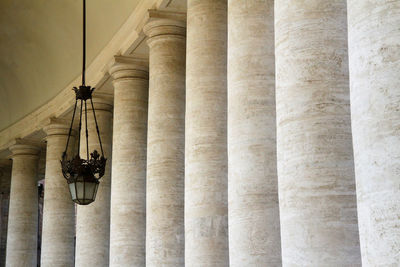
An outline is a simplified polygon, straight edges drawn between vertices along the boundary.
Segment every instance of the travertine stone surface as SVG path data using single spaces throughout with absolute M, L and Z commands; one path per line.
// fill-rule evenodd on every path
M 107 160 L 106 170 L 104 175 L 101 179 L 96 198 L 94 202 L 87 206 L 77 205 L 76 239 L 75 262 L 75 267 L 105 267 L 109 266 L 109 246 L 110 224 L 110 199 L 112 148 L 112 101 L 106 97 L 94 92 L 93 99 L 97 120 L 105 156 Z M 88 104 L 89 152 L 92 153 L 95 149 L 101 153 L 95 126 L 92 110 Z M 80 151 L 81 157 L 86 158 L 86 145 L 84 129 L 81 134 L 81 149 Z M 84 115 L 81 124 L 85 125 Z
M 227 66 L 227 0 L 188 0 L 187 34 L 186 105 L 185 181 L 185 263 L 187 267 L 198 266 L 216 266 L 220 267 L 229 266 L 228 238 L 227 167 Z
M 146 162 L 147 128 L 148 84 L 148 69 L 144 62 L 128 57 L 115 57 L 115 61 L 109 72 L 113 76 L 114 94 L 113 141 L 112 170 L 111 205 L 110 232 L 110 267 L 125 266 L 145 266 L 146 199 Z
M 358 232 L 350 116 L 347 49 L 347 37 L 346 0 L 320 0 L 300 1 L 278 0 L 275 2 L 276 80 L 278 176 L 282 245 L 282 262 L 284 266 L 357 266 L 361 264 Z
M 147 208 L 146 213 L 147 217 L 146 238 L 146 266 L 184 266 L 184 143 L 185 139 L 184 130 L 185 98 L 185 39 L 186 25 L 184 21 L 168 19 L 155 19 L 144 26 L 144 31 L 149 38 L 147 42 L 150 49 L 150 64 L 149 68 L 150 76 L 147 158 Z
M 351 87 L 351 104 L 355 167 L 357 186 L 358 214 L 362 260 L 364 266 L 398 266 L 400 262 L 400 227 L 399 223 L 400 213 L 400 70 L 400 1 L 362 1 L 348 0 L 348 6 L 350 75 Z
M 228 0 L 228 149 L 229 167 L 228 188 L 229 210 L 229 242 L 230 266 L 281 266 L 281 259 L 279 212 L 276 161 L 276 129 L 275 106 L 275 75 L 274 44 L 274 0 Z
M 6 267 L 16 267 L 37 266 L 37 240 L 38 218 L 38 196 L 37 177 L 39 147 L 29 144 L 17 143 L 10 147 L 13 161 L 12 170 L 11 186 L 9 210 L 9 217 L 7 242 L 6 263 Z
M 42 240 L 41 253 L 41 266 L 45 267 L 64 266 L 74 266 L 74 247 L 75 225 L 75 208 L 65 179 L 62 174 L 60 160 L 65 149 L 69 130 L 69 124 L 54 120 L 44 128 L 47 142 L 46 157 L 45 184 L 43 215 Z M 69 147 L 73 149 L 74 140 L 74 136 L 71 136 Z M 67 150 L 68 157 L 73 158 L 72 149 Z

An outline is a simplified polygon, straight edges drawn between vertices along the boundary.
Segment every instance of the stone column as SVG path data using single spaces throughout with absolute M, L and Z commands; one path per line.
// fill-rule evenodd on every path
M 279 212 L 276 161 L 276 132 L 275 99 L 274 20 L 274 0 L 228 0 L 228 7 L 228 142 L 229 174 L 228 184 L 229 214 L 229 240 L 230 266 L 281 266 L 281 256 Z
M 360 1 L 348 0 L 349 43 L 349 55 L 352 121 L 355 167 L 357 186 L 358 212 L 362 261 L 364 266 L 397 266 L 400 261 L 400 228 L 399 224 L 400 212 L 400 134 L 399 130 L 400 120 L 400 1 Z
M 9 210 L 6 261 L 6 267 L 16 267 L 37 266 L 37 240 L 38 218 L 38 198 L 37 175 L 39 154 L 40 148 L 36 146 L 19 141 L 10 147 L 13 161 L 12 168 L 11 188 Z
M 110 73 L 113 77 L 114 93 L 113 158 L 111 198 L 110 251 L 110 266 L 145 266 L 146 199 L 146 162 L 147 128 L 148 82 L 148 68 L 145 62 L 128 57 L 122 57 L 118 56 L 110 69 Z
M 8 212 L 9 208 L 10 189 L 11 177 L 11 160 L 7 159 L 0 159 L 0 266 L 5 266 L 6 253 L 7 235 Z
M 217 266 L 221 267 L 229 265 L 228 236 L 227 175 L 227 38 L 227 0 L 188 0 L 187 37 L 187 77 L 186 84 L 187 88 L 186 107 L 185 182 L 185 263 L 187 267 L 198 266 Z
M 43 129 L 47 135 L 46 165 L 45 176 L 45 188 L 43 214 L 42 241 L 41 254 L 41 266 L 45 267 L 62 266 L 74 266 L 74 248 L 75 226 L 75 206 L 71 198 L 67 183 L 61 171 L 60 159 L 65 148 L 69 130 L 69 124 L 52 118 L 50 124 Z M 72 136 L 68 147 L 73 148 L 74 142 L 74 137 Z M 72 148 L 67 153 L 72 159 Z
M 144 28 L 144 32 L 149 38 L 147 42 L 150 49 L 150 67 L 149 102 L 147 158 L 147 204 L 146 251 L 146 266 L 184 266 L 184 145 L 185 137 L 184 132 L 185 96 L 185 43 L 186 23 L 183 21 L 165 18 L 151 20 Z
M 76 240 L 76 254 L 75 267 L 109 267 L 109 246 L 110 224 L 110 201 L 112 146 L 112 100 L 107 96 L 94 92 L 93 99 L 97 120 L 105 156 L 107 160 L 105 175 L 101 179 L 96 198 L 94 202 L 87 206 L 77 205 Z M 95 149 L 100 153 L 100 148 L 95 126 L 92 109 L 88 106 L 89 153 L 93 152 Z M 85 133 L 82 129 L 81 136 L 81 148 L 80 153 L 82 157 L 86 157 L 86 148 Z M 82 123 L 82 128 L 84 129 L 85 122 L 83 118 Z
M 346 0 L 337 0 L 327 1 L 323 0 L 301 1 L 279 0 L 275 2 L 276 82 L 278 178 L 279 184 L 280 217 L 282 241 L 282 262 L 284 266 L 357 266 L 361 264 L 358 232 L 350 114 L 348 70 Z

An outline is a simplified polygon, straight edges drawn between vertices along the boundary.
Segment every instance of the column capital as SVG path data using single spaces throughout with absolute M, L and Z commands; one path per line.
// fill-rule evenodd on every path
M 49 118 L 47 122 L 47 125 L 43 127 L 43 130 L 46 134 L 46 138 L 50 136 L 57 135 L 68 135 L 70 126 L 70 121 L 69 124 L 67 120 L 51 117 L 53 118 Z M 71 135 L 75 135 L 75 131 L 73 130 L 72 129 Z
M 185 40 L 186 34 L 186 14 L 179 12 L 164 11 L 156 10 L 149 10 L 149 21 L 143 28 L 144 33 L 150 38 L 146 41 L 150 47 L 153 41 L 172 37 L 180 39 Z
M 39 154 L 41 150 L 41 146 L 36 142 L 28 140 L 19 139 L 15 139 L 9 149 L 11 152 L 11 158 L 13 158 L 16 156 L 23 155 L 27 155 L 39 157 Z
M 98 93 L 95 92 L 92 97 L 94 108 L 96 112 L 99 110 L 107 111 L 111 112 L 113 108 L 113 99 L 112 95 L 108 94 Z M 91 112 L 92 108 L 90 101 L 87 102 L 87 108 L 89 112 L 90 110 Z M 91 116 L 91 114 L 88 114 L 88 116 Z
M 149 74 L 148 73 L 148 60 L 143 58 L 127 56 L 114 56 L 113 60 L 109 63 L 109 74 L 113 77 L 114 81 L 121 79 L 148 79 Z

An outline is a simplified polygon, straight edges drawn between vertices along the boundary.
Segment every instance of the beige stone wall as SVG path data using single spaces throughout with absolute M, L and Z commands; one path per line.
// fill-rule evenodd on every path
M 268 0 L 228 0 L 228 147 L 229 169 L 228 191 L 229 201 L 229 244 L 230 266 L 281 266 L 280 229 L 276 161 L 275 73 L 274 46 L 274 1 Z
M 362 260 L 364 266 L 398 266 L 400 262 L 400 227 L 399 223 L 400 213 L 400 60 L 400 1 L 362 1 L 348 0 L 349 46 L 351 93 L 352 123 L 354 146 L 355 169 L 357 185 L 358 213 Z
M 190 267 L 195 266 L 217 266 L 221 267 L 229 265 L 228 238 L 227 162 L 227 53 L 227 0 L 188 0 L 187 20 L 186 103 L 185 183 L 185 265 Z
M 278 173 L 282 245 L 282 262 L 284 266 L 357 266 L 361 264 L 358 232 L 350 114 L 348 70 L 346 0 L 322 0 L 300 1 L 278 0 L 275 2 L 276 86 Z

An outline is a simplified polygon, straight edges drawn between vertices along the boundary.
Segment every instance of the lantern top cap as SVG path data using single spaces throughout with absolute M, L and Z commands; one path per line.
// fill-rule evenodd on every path
M 78 87 L 80 88 L 74 87 L 73 88 L 74 92 L 75 91 L 77 101 L 78 100 L 83 100 L 85 101 L 92 98 L 92 94 L 95 89 L 96 88 L 91 88 L 91 86 L 82 85 Z

